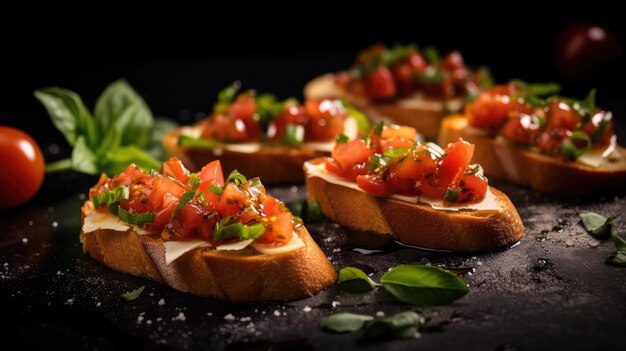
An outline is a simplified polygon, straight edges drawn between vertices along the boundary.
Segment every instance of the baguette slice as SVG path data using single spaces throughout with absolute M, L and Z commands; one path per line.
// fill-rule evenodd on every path
M 489 210 L 467 210 L 451 211 L 434 209 L 430 205 L 422 203 L 412 203 L 388 197 L 376 197 L 361 191 L 329 182 L 320 177 L 308 173 L 306 180 L 308 200 L 318 202 L 322 211 L 329 219 L 354 230 L 369 231 L 388 236 L 404 244 L 422 248 L 453 251 L 475 251 L 492 250 L 516 243 L 524 234 L 524 226 L 514 206 L 505 194 L 496 189 L 490 188 L 500 209 Z M 325 161 L 321 158 L 310 161 L 313 166 Z
M 447 104 L 447 110 L 459 110 L 463 104 L 459 98 L 446 101 L 434 99 L 428 99 L 419 94 L 392 102 L 378 103 L 370 101 L 365 97 L 354 95 L 335 84 L 335 74 L 330 73 L 315 78 L 305 85 L 304 93 L 306 98 L 332 98 L 345 99 L 372 119 L 377 120 L 388 118 L 399 124 L 414 127 L 427 139 L 433 140 L 437 138 L 441 121 L 446 114 L 443 103 Z
M 165 149 L 169 154 L 179 157 L 191 171 L 199 171 L 201 167 L 210 162 L 219 159 L 225 172 L 236 170 L 251 177 L 260 177 L 265 185 L 280 184 L 301 184 L 304 178 L 303 167 L 304 162 L 313 158 L 330 154 L 330 153 L 312 149 L 294 149 L 283 147 L 266 147 L 251 153 L 226 150 L 213 150 L 186 148 L 182 148 L 177 145 L 178 138 L 183 129 L 179 128 L 167 134 L 163 141 Z
M 566 162 L 518 147 L 505 141 L 493 138 L 475 129 L 468 127 L 467 119 L 461 115 L 451 115 L 443 120 L 438 142 L 441 146 L 461 138 L 476 145 L 473 161 L 482 165 L 487 175 L 507 180 L 522 185 L 527 186 L 537 191 L 560 195 L 579 196 L 590 195 L 612 191 L 626 191 L 626 149 L 617 146 L 618 152 L 622 155 L 620 159 L 605 166 L 599 167 L 593 167 L 574 162 Z
M 138 276 L 142 276 L 167 284 L 177 290 L 197 295 L 225 299 L 237 303 L 292 300 L 310 296 L 333 284 L 336 279 L 336 272 L 325 255 L 313 240 L 303 225 L 295 230 L 306 246 L 289 252 L 272 255 L 264 255 L 249 247 L 244 249 L 233 251 L 219 251 L 207 248 L 200 248 L 189 251 L 168 265 L 165 261 L 165 250 L 163 242 L 158 235 L 140 235 L 136 230 L 119 231 L 108 229 L 100 229 L 87 233 L 81 231 L 80 238 L 84 251 L 97 261 L 116 270 Z M 93 208 L 87 201 L 81 210 L 83 221 Z

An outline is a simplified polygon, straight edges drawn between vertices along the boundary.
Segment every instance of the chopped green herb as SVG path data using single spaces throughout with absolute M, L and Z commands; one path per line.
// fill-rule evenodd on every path
M 346 135 L 342 134 L 340 134 L 336 139 L 336 143 L 339 144 L 343 144 L 348 142 L 349 140 L 349 139 Z
M 561 90 L 561 86 L 558 83 L 550 82 L 548 83 L 526 83 L 525 86 L 528 94 L 534 96 L 546 96 L 553 95 L 557 93 Z
M 408 148 L 398 148 L 396 149 L 390 149 L 386 150 L 383 154 L 383 157 L 387 158 L 390 160 L 399 157 L 405 156 L 409 150 Z
M 414 78 L 419 82 L 427 84 L 441 85 L 446 77 L 446 73 L 443 71 L 439 71 L 435 69 L 427 69 L 426 71 L 414 74 Z
M 613 234 L 611 237 L 618 251 L 612 253 L 607 257 L 606 262 L 608 264 L 621 267 L 626 267 L 626 241 L 617 235 Z
M 208 206 L 209 205 L 207 201 L 206 200 L 205 192 L 199 192 L 195 197 L 198 202 L 202 205 L 204 206 Z
M 233 170 L 229 175 L 227 178 L 226 183 L 234 182 L 237 185 L 241 185 L 246 183 L 247 181 L 246 177 L 244 176 L 236 170 Z
M 182 208 L 190 202 L 193 199 L 198 188 L 201 182 L 198 174 L 193 172 L 190 176 L 188 183 L 192 188 L 188 191 L 184 192 L 181 197 L 179 203 L 171 215 L 169 220 L 172 221 L 180 210 Z
M 144 290 L 146 286 L 142 286 L 137 289 L 127 293 L 121 294 L 120 297 L 127 301 L 132 301 L 138 298 Z
M 218 93 L 217 101 L 213 108 L 214 113 L 227 113 L 229 108 L 241 86 L 241 81 L 235 81 L 230 85 L 223 89 Z
M 262 236 L 265 232 L 265 228 L 262 224 L 258 223 L 256 224 L 247 226 L 248 231 L 244 231 L 243 235 L 241 236 L 241 240 L 248 240 L 250 239 L 255 240 Z
M 441 58 L 439 52 L 436 48 L 431 46 L 428 46 L 424 48 L 423 52 L 424 56 L 429 63 L 433 65 L 437 65 L 441 63 Z
M 228 216 L 216 223 L 215 240 L 219 241 L 228 239 L 233 238 L 241 238 L 244 234 L 245 226 L 240 222 L 236 222 L 229 225 L 224 225 L 231 221 L 233 217 L 232 216 Z
M 357 314 L 343 312 L 331 315 L 322 321 L 322 327 L 327 330 L 338 333 L 353 332 L 362 329 L 365 323 L 374 319 L 372 316 Z
M 196 138 L 191 136 L 185 135 L 179 135 L 177 142 L 177 146 L 185 148 L 189 148 L 208 149 L 210 150 L 218 147 L 222 144 L 217 141 L 212 139 L 208 139 Z
M 456 203 L 458 199 L 458 196 L 460 192 L 460 189 L 447 188 L 444 198 L 444 201 L 452 203 Z
M 301 145 L 304 140 L 304 136 L 305 132 L 304 126 L 296 124 L 287 124 L 285 128 L 284 137 L 283 141 L 285 145 L 293 147 L 297 147 Z
M 592 144 L 599 140 L 604 134 L 612 118 L 612 113 L 610 112 L 605 112 L 602 117 L 600 124 L 590 137 Z
M 375 288 L 380 285 L 373 281 L 361 270 L 357 268 L 353 267 L 344 267 L 339 271 L 338 280 L 340 284 L 340 289 L 347 292 L 352 293 L 361 293 L 373 290 Z
M 126 186 L 118 186 L 110 190 L 106 190 L 102 193 L 94 195 L 92 199 L 92 203 L 96 209 L 106 205 L 107 207 L 129 198 L 129 188 Z
M 383 128 L 384 124 L 384 122 L 382 121 L 378 121 L 373 128 L 373 134 L 377 136 L 380 136 L 382 133 Z
M 348 116 L 352 118 L 356 121 L 358 128 L 361 134 L 365 135 L 369 132 L 371 127 L 371 123 L 368 117 L 362 112 L 354 107 L 346 100 L 342 100 L 342 103 L 346 111 Z
M 585 126 L 591 119 L 595 113 L 596 109 L 595 99 L 596 95 L 596 90 L 594 87 L 589 93 L 585 99 L 580 101 L 576 101 L 574 100 L 571 104 L 572 108 L 578 112 L 582 118 L 580 123 L 580 127 Z
M 591 147 L 591 141 L 588 135 L 584 131 L 578 130 L 573 132 L 570 139 L 566 139 L 562 144 L 560 149 L 561 153 L 565 155 L 570 161 L 574 161 L 578 159 L 581 155 L 588 151 Z M 586 145 L 580 148 L 576 146 L 576 142 L 582 142 Z
M 217 184 L 210 184 L 208 188 L 208 190 L 212 193 L 217 194 L 215 195 L 221 196 L 224 190 L 223 187 Z
M 308 201 L 307 204 L 307 223 L 311 223 L 319 221 L 324 218 L 324 216 L 322 212 L 318 202 L 316 201 Z
M 143 213 L 132 213 L 132 214 L 125 210 L 121 207 L 117 205 L 109 206 L 109 211 L 113 214 L 117 216 L 124 221 L 132 225 L 136 225 L 137 227 L 142 228 L 147 224 L 154 223 L 155 213 L 151 212 Z

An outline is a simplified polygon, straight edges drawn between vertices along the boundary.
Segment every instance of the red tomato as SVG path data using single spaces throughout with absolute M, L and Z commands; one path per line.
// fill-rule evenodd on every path
M 405 126 L 401 126 L 393 124 L 389 125 L 383 127 L 381 135 L 381 138 L 385 139 L 404 138 L 412 140 L 416 139 L 417 132 L 415 128 Z
M 199 173 L 199 177 L 201 181 L 201 183 L 198 189 L 198 192 L 206 191 L 210 184 L 216 184 L 220 186 L 224 186 L 224 180 L 223 171 L 219 160 L 215 160 L 204 166 Z
M 449 71 L 453 71 L 459 69 L 464 69 L 465 65 L 464 60 L 460 52 L 455 50 L 451 52 L 444 56 L 441 62 L 442 67 Z
M 379 57 L 388 50 L 383 43 L 377 43 L 366 49 L 365 49 L 358 53 L 356 60 L 358 65 L 365 65 L 370 63 L 374 59 Z
M 179 199 L 186 189 L 176 182 L 167 178 L 167 177 L 161 175 L 157 175 L 154 180 L 153 184 L 153 188 L 148 199 L 148 201 L 153 208 L 162 205 L 167 194 L 169 194 Z
M 279 245 L 285 244 L 291 241 L 293 229 L 292 215 L 286 209 L 284 204 L 271 196 L 266 196 L 262 203 L 263 207 L 263 211 L 266 216 L 266 222 L 264 222 L 265 232 L 258 242 L 262 244 Z
M 570 138 L 573 132 L 563 129 L 556 129 L 549 129 L 541 133 L 537 141 L 539 147 L 542 152 L 552 155 L 560 155 L 560 149 L 563 141 Z
M 514 141 L 524 144 L 531 144 L 539 132 L 541 127 L 533 117 L 513 110 L 510 117 L 504 126 L 501 132 L 504 136 Z
M 376 149 L 381 153 L 389 149 L 407 148 L 411 148 L 415 143 L 414 139 L 410 139 L 399 137 L 401 138 L 396 138 L 389 140 L 380 140 L 379 145 L 380 143 L 379 148 Z
M 373 154 L 373 150 L 369 149 L 362 138 L 346 143 L 337 145 L 332 152 L 332 156 L 342 169 L 346 169 L 358 164 L 368 161 L 369 157 Z
M 269 136 L 274 140 L 279 141 L 283 141 L 284 137 L 284 132 L 288 124 L 299 125 L 305 126 L 309 123 L 309 118 L 306 114 L 304 108 L 301 106 L 295 105 L 291 105 L 283 111 L 280 115 L 273 119 L 270 125 L 269 130 L 274 130 L 273 135 Z M 305 131 L 305 138 L 309 137 L 306 132 Z
M 34 196 L 40 187 L 44 177 L 44 160 L 40 148 L 32 138 L 27 134 L 15 128 L 10 127 L 0 126 L 0 167 L 2 170 L 0 173 L 0 208 L 8 208 L 15 207 L 24 203 Z
M 189 178 L 189 172 L 184 166 L 180 160 L 176 157 L 172 157 L 164 162 L 163 167 L 162 174 L 167 175 L 169 174 L 184 184 L 186 184 Z
M 380 177 L 373 175 L 361 175 L 356 177 L 356 181 L 358 186 L 365 191 L 373 195 L 377 195 L 381 196 L 387 194 L 388 190 L 384 182 Z
M 225 187 L 217 205 L 219 213 L 225 216 L 234 216 L 241 212 L 241 209 L 247 206 L 246 201 L 248 197 L 239 187 L 232 183 L 228 183 Z
M 230 106 L 229 109 L 229 114 L 236 119 L 247 120 L 252 119 L 256 111 L 256 102 L 255 97 L 252 93 L 248 92 L 240 94 Z
M 308 99 L 305 103 L 305 110 L 310 119 L 306 129 L 305 137 L 307 141 L 325 141 L 334 140 L 337 136 L 343 132 L 344 122 L 346 118 L 346 114 L 342 104 L 337 100 L 328 100 Z
M 146 178 L 151 178 L 145 173 L 144 173 L 142 169 L 138 167 L 134 164 L 130 164 L 126 169 L 119 174 L 112 178 L 110 186 L 112 188 L 119 185 L 128 186 L 134 183 Z
M 486 178 L 475 175 L 464 175 L 459 183 L 460 191 L 457 198 L 457 202 L 466 202 L 478 200 L 484 198 L 488 187 L 488 182 Z
M 404 178 L 399 177 L 395 174 L 391 173 L 388 177 L 385 182 L 385 188 L 389 193 L 406 195 L 411 196 L 416 196 L 421 194 L 418 188 L 418 185 L 415 180 Z
M 415 53 L 405 59 L 394 65 L 391 69 L 393 77 L 402 96 L 407 96 L 413 91 L 414 83 L 414 77 L 415 73 L 423 72 L 427 67 L 427 63 L 420 54 Z
M 423 174 L 433 174 L 436 172 L 437 164 L 430 156 L 430 154 L 425 147 L 420 147 L 415 154 L 405 158 L 400 162 L 393 163 L 390 167 L 390 174 L 405 179 L 411 179 L 416 181 L 420 180 Z
M 335 160 L 331 158 L 326 158 L 325 166 L 327 171 L 333 174 L 338 176 L 349 180 L 354 181 L 358 175 L 363 175 L 367 173 L 366 165 L 365 162 L 353 165 L 353 166 L 346 169 L 341 168 Z
M 180 208 L 176 215 L 171 222 L 170 230 L 178 239 L 185 240 L 190 238 L 196 234 L 196 229 L 204 223 L 204 217 L 210 212 L 205 208 L 198 204 L 196 200 L 192 200 L 191 202 Z
M 162 206 L 159 206 L 156 210 L 154 222 L 146 225 L 146 229 L 152 231 L 162 231 L 169 222 L 171 216 L 177 206 L 178 206 L 180 199 L 168 193 L 163 198 Z
M 365 92 L 368 97 L 374 100 L 384 100 L 392 98 L 396 95 L 396 86 L 392 75 L 388 68 L 382 66 L 375 69 L 375 70 L 365 77 Z
M 449 144 L 445 151 L 446 153 L 442 160 L 439 168 L 440 182 L 443 188 L 447 188 L 452 185 L 457 184 L 464 173 L 472 158 L 474 152 L 475 146 L 459 138 L 456 142 Z
M 208 119 L 205 123 L 202 134 L 202 138 L 215 139 L 222 141 L 244 141 L 257 139 L 260 135 L 261 131 L 256 121 L 252 119 L 242 120 L 244 119 L 238 119 L 221 114 L 217 114 Z
M 596 143 L 603 145 L 609 144 L 613 135 L 615 134 L 612 119 L 612 114 L 601 111 L 595 114 L 591 119 L 584 127 L 584 132 L 590 136 L 594 134 L 599 127 L 603 121 L 607 124 L 603 133 L 598 139 Z
M 550 129 L 556 128 L 560 128 L 568 130 L 575 130 L 581 118 L 578 113 L 571 108 L 567 103 L 556 100 L 552 100 L 548 106 L 547 119 L 547 128 Z
M 511 99 L 509 95 L 495 94 L 488 92 L 482 92 L 476 100 L 465 106 L 465 115 L 467 116 L 468 122 L 471 126 L 479 128 L 490 128 L 495 129 L 501 127 L 506 121 L 508 113 L 511 108 Z
M 152 190 L 153 178 L 149 177 L 146 177 L 139 182 L 130 185 L 129 192 L 129 199 L 120 201 L 120 206 L 124 209 L 133 213 L 142 213 L 154 211 L 154 207 L 149 203 L 149 196 Z

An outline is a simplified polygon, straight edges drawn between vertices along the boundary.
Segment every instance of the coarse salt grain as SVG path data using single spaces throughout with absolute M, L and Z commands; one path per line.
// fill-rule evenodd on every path
M 158 305 L 161 306 L 165 305 L 165 301 L 162 297 L 158 302 Z
M 235 316 L 229 313 L 230 314 L 225 315 L 224 318 L 225 320 L 230 321 L 234 321 L 236 319 Z
M 307 306 L 306 305 L 303 309 L 304 312 L 309 312 L 313 309 L 311 307 Z
M 186 317 L 184 313 L 183 312 L 179 312 L 179 313 L 176 317 L 172 318 L 172 321 L 185 321 L 186 319 Z

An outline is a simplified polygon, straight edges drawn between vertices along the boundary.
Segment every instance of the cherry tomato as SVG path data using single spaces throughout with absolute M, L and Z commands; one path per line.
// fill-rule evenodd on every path
M 365 143 L 363 139 L 358 139 L 347 143 L 337 145 L 332 152 L 332 156 L 337 162 L 341 168 L 346 169 L 351 167 L 356 164 L 366 162 L 373 153 L 373 150 L 369 149 Z
M 415 53 L 391 67 L 392 74 L 401 95 L 406 96 L 412 93 L 414 85 L 414 76 L 416 73 L 423 72 L 427 67 L 427 63 L 420 54 Z
M 360 175 L 356 177 L 357 185 L 362 189 L 370 194 L 382 196 L 388 193 L 388 190 L 383 180 L 379 176 L 371 175 Z
M 382 66 L 377 68 L 366 77 L 364 82 L 366 95 L 373 100 L 384 100 L 392 98 L 396 95 L 396 86 L 392 75 L 390 71 L 387 67 Z
M 542 152 L 552 155 L 560 155 L 560 148 L 564 140 L 568 139 L 572 136 L 572 132 L 568 130 L 564 129 L 552 128 L 554 129 L 549 129 L 540 134 L 537 142 L 540 149 Z
M 3 126 L 0 126 L 0 167 L 2 170 L 0 173 L 0 208 L 8 208 L 15 207 L 24 203 L 34 196 L 40 187 L 44 176 L 44 160 L 40 149 L 34 140 L 27 134 L 15 128 Z

